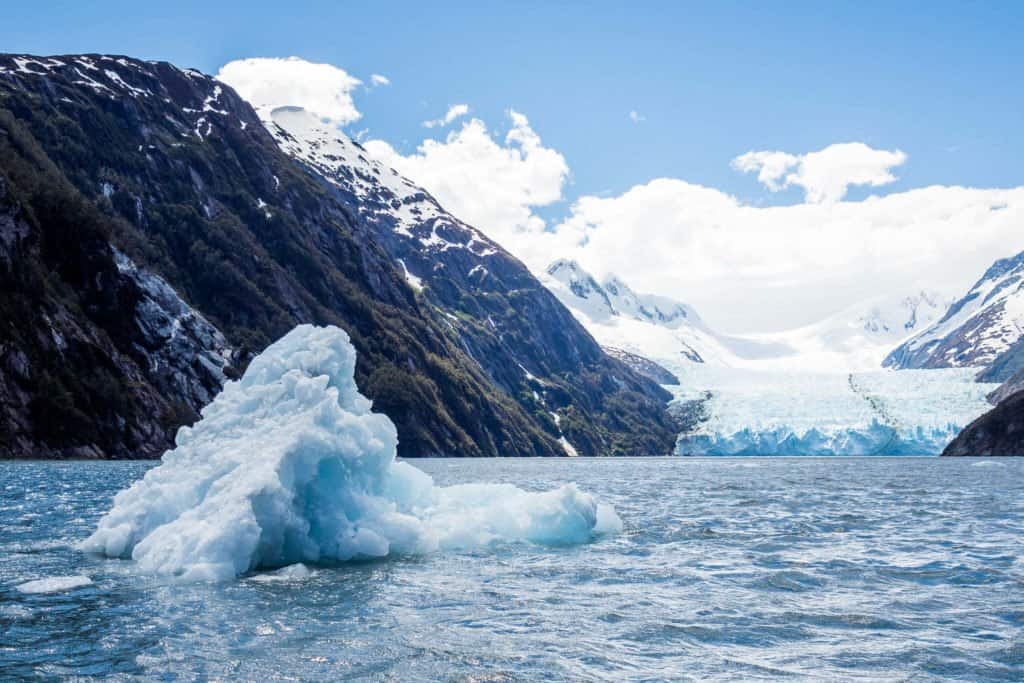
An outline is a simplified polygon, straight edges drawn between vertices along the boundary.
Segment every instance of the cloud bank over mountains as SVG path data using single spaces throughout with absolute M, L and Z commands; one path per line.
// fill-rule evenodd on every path
M 964 292 L 992 261 L 1024 249 L 1024 187 L 1001 189 L 930 186 L 852 201 L 844 199 L 851 187 L 881 188 L 897 180 L 895 171 L 906 163 L 908 154 L 898 149 L 875 149 L 862 142 L 837 143 L 810 152 L 750 151 L 724 161 L 741 173 L 753 173 L 770 193 L 796 186 L 804 191 L 804 202 L 779 206 L 754 206 L 724 191 L 669 177 L 655 178 L 612 196 L 568 195 L 572 170 L 563 154 L 544 142 L 525 114 L 509 109 L 503 135 L 476 117 L 467 118 L 470 104 L 452 105 L 435 127 L 452 126 L 443 137 L 426 137 L 407 153 L 381 138 L 363 142 L 371 154 L 430 191 L 449 211 L 493 237 L 539 273 L 555 258 L 573 258 L 597 276 L 615 272 L 641 290 L 691 301 L 713 326 L 733 332 L 771 331 L 802 325 L 857 302 L 881 294 L 929 288 L 951 293 Z M 289 59 L 245 59 L 225 65 L 218 76 L 256 105 L 300 105 L 341 126 L 361 118 L 351 96 L 361 82 L 340 68 Z M 545 207 L 570 199 L 568 214 L 556 220 L 544 220 Z

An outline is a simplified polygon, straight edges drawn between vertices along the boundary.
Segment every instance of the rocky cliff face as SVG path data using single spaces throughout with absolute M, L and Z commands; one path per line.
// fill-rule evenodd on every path
M 1024 391 L 1017 391 L 1004 399 L 992 410 L 968 425 L 949 445 L 942 454 L 946 456 L 1024 456 Z
M 678 386 L 681 382 L 672 372 L 655 362 L 642 356 L 620 349 L 612 347 L 604 347 L 604 351 L 610 356 L 621 361 L 640 374 L 662 385 Z
M 977 375 L 978 382 L 993 382 L 1003 380 L 997 389 L 989 394 L 987 398 L 996 407 L 965 428 L 945 451 L 944 455 L 976 456 L 999 455 L 1024 455 L 1024 343 L 1019 340 Z
M 0 441 L 5 455 L 157 456 L 178 426 L 189 421 L 229 375 L 298 322 L 340 325 L 348 330 L 359 353 L 356 380 L 398 427 L 401 455 L 547 455 L 563 453 L 567 437 L 581 455 L 668 453 L 675 433 L 660 388 L 607 355 L 519 263 L 474 230 L 454 220 L 407 180 L 401 197 L 377 182 L 382 171 L 353 159 L 326 170 L 286 152 L 280 130 L 271 135 L 253 110 L 229 88 L 204 75 L 165 64 L 94 55 L 52 57 L 0 56 L 0 172 L 8 199 L 0 216 L 0 268 L 5 268 L 4 326 L 0 344 L 0 396 L 6 426 Z M 45 426 L 54 401 L 64 406 L 60 429 Z M 56 367 L 58 391 L 41 390 Z

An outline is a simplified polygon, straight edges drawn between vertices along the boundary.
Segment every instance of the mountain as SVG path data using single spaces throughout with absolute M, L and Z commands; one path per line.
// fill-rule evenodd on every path
M 948 456 L 1024 456 L 1024 391 L 1017 390 L 1000 401 L 997 406 L 965 427 L 947 447 L 941 455 Z
M 953 303 L 943 317 L 892 351 L 883 362 L 886 367 L 899 368 L 990 367 L 1004 354 L 1011 351 L 1017 341 L 1021 339 L 1024 326 L 1024 252 L 1014 257 L 1000 260 L 990 267 L 965 296 Z M 1013 373 L 1008 366 L 999 377 L 989 379 L 1004 379 Z
M 561 442 L 570 442 L 569 454 L 663 453 L 674 437 L 675 426 L 663 407 L 670 396 L 640 373 L 622 373 L 623 365 L 603 352 L 588 333 L 523 264 L 482 233 L 447 212 L 428 192 L 368 156 L 360 144 L 298 106 L 261 109 L 259 114 L 283 151 L 302 162 L 314 178 L 322 180 L 333 195 L 369 228 L 397 264 L 409 284 L 452 331 L 465 351 L 484 368 L 491 380 L 520 403 L 524 409 L 549 427 L 551 420 Z
M 704 323 L 694 309 L 685 304 L 664 297 L 635 293 L 622 279 L 612 276 L 600 282 L 573 260 L 560 259 L 551 263 L 541 280 L 594 336 L 605 347 L 617 349 L 655 361 L 672 371 L 693 363 L 731 364 L 741 355 L 752 355 L 772 347 L 717 334 Z
M 1002 382 L 987 398 L 996 406 L 966 426 L 942 453 L 953 456 L 1024 455 L 1024 321 L 1024 252 L 1012 257 L 996 261 L 964 297 L 954 303 L 943 318 L 893 351 L 885 361 L 888 367 L 979 367 L 976 380 L 983 383 Z
M 859 371 L 868 371 L 879 368 L 887 355 L 897 345 L 940 319 L 952 303 L 950 299 L 934 291 L 923 290 L 909 295 L 884 296 L 857 303 L 808 326 L 762 337 L 790 347 L 795 351 L 793 357 L 802 367 L 813 366 L 823 369 L 839 367 Z
M 335 324 L 347 329 L 358 352 L 356 375 L 360 388 L 397 424 L 400 455 L 552 455 L 571 450 L 584 455 L 664 453 L 669 451 L 675 434 L 663 389 L 608 355 L 521 264 L 476 231 L 449 216 L 422 189 L 369 161 L 354 141 L 336 137 L 354 152 L 323 167 L 301 146 L 318 142 L 294 124 L 299 112 L 284 112 L 272 135 L 255 111 L 228 86 L 197 72 L 162 63 L 99 55 L 46 57 L 0 55 L 0 294 L 0 454 L 11 456 L 151 457 L 166 449 L 179 425 L 190 423 L 226 378 L 237 376 L 254 355 L 299 323 Z
M 669 370 L 645 357 L 612 347 L 603 347 L 607 354 L 621 361 L 638 373 L 662 385 L 676 386 L 680 384 L 679 378 Z

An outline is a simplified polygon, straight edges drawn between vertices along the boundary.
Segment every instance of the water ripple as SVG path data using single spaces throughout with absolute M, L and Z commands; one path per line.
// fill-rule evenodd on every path
M 423 461 L 439 484 L 492 480 L 542 490 L 570 480 L 617 506 L 626 531 L 586 546 L 559 548 L 515 545 L 346 565 L 297 567 L 222 584 L 177 584 L 136 573 L 132 562 L 95 559 L 74 550 L 119 489 L 146 471 L 146 463 L 0 463 L 0 670 L 5 678 L 308 680 L 366 679 L 500 681 L 571 680 L 916 680 L 1015 681 L 1024 677 L 1024 460 L 845 459 L 724 459 L 532 461 Z M 16 588 L 30 581 L 87 575 L 93 584 L 26 594 Z

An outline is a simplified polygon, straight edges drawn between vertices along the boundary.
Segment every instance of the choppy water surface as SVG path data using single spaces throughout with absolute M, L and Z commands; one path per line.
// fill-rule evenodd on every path
M 328 567 L 297 577 L 261 574 L 226 583 L 182 584 L 139 574 L 130 562 L 87 557 L 72 548 L 92 530 L 114 494 L 144 472 L 149 463 L 0 463 L 0 678 L 85 676 L 164 679 L 301 680 L 352 678 L 414 680 L 496 680 L 757 679 L 761 678 L 1022 680 L 1024 664 L 1024 459 L 833 459 L 454 460 L 417 462 L 441 484 L 499 480 L 538 490 L 571 481 L 616 506 L 627 531 L 580 547 L 520 545 Z M 87 575 L 93 583 L 52 592 L 25 593 L 15 587 L 30 580 Z

